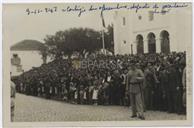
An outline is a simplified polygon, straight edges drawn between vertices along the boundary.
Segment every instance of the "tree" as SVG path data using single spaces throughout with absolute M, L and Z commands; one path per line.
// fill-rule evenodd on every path
M 102 47 L 101 40 L 100 36 L 101 38 L 100 32 L 96 31 L 92 29 L 86 28 L 73 28 L 63 31 L 59 31 L 54 34 L 56 35 L 47 35 L 45 39 L 44 38 L 45 43 L 48 47 L 48 54 L 54 57 L 55 59 L 60 58 L 64 55 L 66 55 L 71 56 L 73 52 L 77 51 L 78 52 L 81 54 L 82 54 L 84 50 L 91 52 L 99 49 Z
M 48 47 L 46 46 L 42 47 L 41 48 L 40 46 L 39 51 L 42 57 L 43 63 L 44 64 L 48 63 L 47 62 L 48 51 Z

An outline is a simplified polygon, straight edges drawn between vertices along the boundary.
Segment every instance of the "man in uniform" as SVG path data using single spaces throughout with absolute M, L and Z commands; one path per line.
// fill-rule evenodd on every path
M 11 81 L 11 96 L 10 94 L 11 100 L 11 121 L 15 120 L 14 119 L 14 112 L 15 107 L 15 103 L 14 99 L 15 101 L 16 88 L 15 84 Z
M 142 87 L 142 83 L 144 79 L 144 75 L 141 69 L 136 68 L 136 66 L 134 62 L 130 62 L 132 63 L 131 68 L 128 73 L 127 87 L 128 85 L 129 87 L 128 91 L 130 94 L 130 100 L 132 108 L 132 116 L 131 116 L 132 118 L 137 117 L 138 117 L 143 120 L 145 120 L 144 114 L 143 113 L 144 109 L 143 102 Z

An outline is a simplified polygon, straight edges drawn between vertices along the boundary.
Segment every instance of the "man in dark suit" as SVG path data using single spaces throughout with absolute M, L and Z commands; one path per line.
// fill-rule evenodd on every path
M 144 85 L 145 83 L 144 87 L 145 85 L 144 91 L 145 105 L 145 109 L 148 110 L 152 110 L 153 108 L 153 103 L 154 99 L 153 101 L 154 97 L 153 95 L 154 93 L 154 88 L 155 84 L 154 75 L 151 69 L 153 67 L 150 62 L 149 64 L 148 62 L 148 64 L 144 71 L 144 78 L 145 76 Z
M 176 106 L 177 108 L 176 104 L 176 100 L 177 96 L 176 98 L 177 86 L 177 79 L 176 74 L 177 76 L 176 72 L 177 73 L 174 65 L 172 64 L 170 64 L 168 70 L 168 76 L 169 80 L 168 84 L 169 82 L 168 86 L 169 85 L 167 94 L 168 104 L 168 112 L 171 113 L 175 113 L 176 111 Z

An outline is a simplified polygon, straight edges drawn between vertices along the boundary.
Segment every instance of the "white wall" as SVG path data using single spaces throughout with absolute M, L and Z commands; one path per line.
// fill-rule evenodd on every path
M 25 71 L 29 71 L 28 70 L 32 69 L 32 67 L 38 67 L 42 65 L 43 61 L 41 57 L 42 57 L 40 53 L 37 51 L 11 51 L 11 59 L 13 55 L 14 54 L 18 54 L 18 58 L 19 56 L 21 60 L 22 69 Z M 11 69 L 12 71 L 12 75 L 17 75 L 21 73 L 17 73 L 16 67 L 12 65 Z M 50 62 L 51 60 L 48 56 L 47 62 Z
M 115 54 L 126 54 L 126 53 L 130 54 L 131 52 L 131 43 L 133 46 L 133 53 L 136 53 L 136 37 L 139 33 L 143 36 L 144 42 L 144 52 L 147 53 L 148 51 L 148 44 L 147 37 L 148 33 L 152 32 L 155 34 L 156 38 L 156 52 L 161 52 L 160 35 L 161 31 L 165 30 L 168 31 L 170 40 L 170 50 L 173 51 L 185 51 L 188 46 L 188 45 L 185 44 L 189 44 L 192 40 L 192 22 L 191 24 L 192 13 L 191 8 L 187 9 L 188 8 L 184 9 L 175 9 L 166 14 L 154 14 L 154 19 L 153 21 L 149 21 L 149 16 L 148 12 L 151 10 L 144 11 L 140 11 L 136 13 L 132 11 L 119 11 L 115 13 L 114 20 L 114 39 L 115 47 L 114 45 Z M 124 16 L 125 18 L 126 16 L 126 24 L 124 27 L 122 21 Z M 141 16 L 142 18 L 140 21 L 137 16 Z M 123 43 L 123 40 L 126 40 L 126 44 Z

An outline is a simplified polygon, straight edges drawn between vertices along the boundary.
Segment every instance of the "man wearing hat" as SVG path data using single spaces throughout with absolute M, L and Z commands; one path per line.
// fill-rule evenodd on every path
M 136 67 L 136 63 L 133 61 L 131 61 L 131 68 L 128 73 L 127 84 L 128 88 L 127 92 L 128 91 L 130 95 L 130 101 L 132 108 L 132 116 L 131 116 L 132 118 L 137 117 L 141 118 L 139 119 L 145 120 L 145 118 L 143 112 L 144 111 L 143 104 L 142 86 L 142 83 L 144 79 L 144 75 L 141 69 L 139 69 Z

